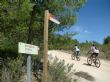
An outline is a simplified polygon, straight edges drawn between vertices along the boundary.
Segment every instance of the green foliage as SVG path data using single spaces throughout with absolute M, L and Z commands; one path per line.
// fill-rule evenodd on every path
M 16 47 L 12 40 L 8 39 L 10 38 L 5 37 L 1 34 L 0 38 L 2 38 L 0 41 L 0 50 L 6 51 L 4 50 L 16 51 L 14 50 L 18 47 L 17 46 Z
M 53 64 L 52 62 L 50 66 L 49 67 L 49 75 L 48 79 L 49 77 L 49 82 L 73 82 L 73 80 L 71 76 L 72 76 L 73 72 L 72 70 L 73 64 L 69 65 L 71 64 L 65 64 L 65 61 L 63 60 L 58 60 L 56 57 L 53 62 Z
M 109 59 L 110 59 L 110 36 L 107 36 L 104 40 L 104 41 L 103 45 L 102 50 L 104 54 L 104 58 Z
M 31 1 L 27 0 L 18 0 L 12 1 L 14 0 L 10 1 L 6 0 L 1 0 L 3 1 L 0 1 L 1 4 L 0 9 L 0 39 L 1 37 L 0 44 L 0 49 L 9 49 L 14 51 L 16 50 L 17 52 L 17 43 L 20 41 L 24 41 L 26 42 L 27 38 L 26 40 L 27 36 L 27 28 L 28 30 L 27 26 L 30 15 L 30 13 L 32 10 L 33 4 L 29 2 Z
M 52 36 L 50 36 L 49 43 L 49 48 L 52 49 L 58 49 L 56 50 L 60 49 L 69 50 L 73 49 L 73 47 L 75 44 L 79 44 L 80 43 L 76 40 L 73 40 L 73 36 L 76 34 L 71 34 L 67 33 L 64 35 L 56 34 Z
M 105 45 L 110 43 L 110 36 L 108 36 L 104 39 L 104 43 Z
M 7 47 L 3 47 L 6 46 L 4 45 L 9 46 L 10 43 L 13 46 L 17 46 L 17 44 L 19 41 L 26 42 L 38 45 L 40 45 L 40 43 L 43 43 L 43 33 L 44 21 L 43 23 L 44 17 L 44 11 L 47 9 L 59 19 L 60 19 L 61 23 L 61 29 L 66 28 L 68 28 L 64 26 L 67 25 L 65 26 L 72 25 L 75 23 L 75 22 L 77 14 L 78 11 L 75 10 L 79 10 L 84 4 L 86 0 L 52 0 L 1 0 L 0 3 L 0 36 L 1 34 L 4 36 L 0 37 L 1 38 L 5 38 L 5 41 L 3 40 L 0 41 L 1 43 L 0 47 L 2 46 L 3 49 L 9 48 Z M 56 29 L 60 27 L 50 22 L 49 27 L 49 34 L 54 32 L 55 30 Z M 17 50 L 17 47 L 13 47 L 13 48 Z M 3 42 L 7 44 L 2 44 Z M 11 48 L 10 46 L 11 50 L 13 50 L 12 47 Z M 8 41 L 8 45 L 7 43 Z
M 20 57 L 18 58 L 13 60 L 11 59 L 4 60 L 3 66 L 1 70 L 0 68 L 1 72 L 0 71 L 1 75 L 1 77 L 0 75 L 1 79 L 0 78 L 1 82 L 19 82 L 20 81 L 22 76 L 24 73 L 23 59 Z

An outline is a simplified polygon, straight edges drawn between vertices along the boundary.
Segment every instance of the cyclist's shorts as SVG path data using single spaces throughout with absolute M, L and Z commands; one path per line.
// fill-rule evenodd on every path
M 98 57 L 98 53 L 93 53 L 92 56 L 95 55 L 93 56 Z
M 80 53 L 80 51 L 76 51 L 76 55 L 79 55 Z

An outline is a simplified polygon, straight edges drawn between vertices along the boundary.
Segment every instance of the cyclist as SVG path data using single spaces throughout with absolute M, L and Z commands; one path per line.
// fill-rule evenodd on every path
M 96 46 L 94 52 L 95 58 L 98 57 L 99 51 L 97 47 Z
M 80 51 L 79 47 L 76 45 L 75 46 L 75 52 L 77 56 L 79 55 Z
M 93 44 L 91 47 L 91 48 L 88 53 L 91 52 L 91 54 L 87 59 L 87 63 L 91 65 L 92 63 L 92 61 L 95 65 L 95 66 L 99 68 L 101 64 L 99 58 L 98 59 L 99 52 L 98 48 Z
M 91 47 L 90 51 L 87 53 L 91 52 L 92 53 L 90 57 L 96 56 L 94 57 L 96 58 L 98 56 L 99 52 L 98 48 L 93 44 Z

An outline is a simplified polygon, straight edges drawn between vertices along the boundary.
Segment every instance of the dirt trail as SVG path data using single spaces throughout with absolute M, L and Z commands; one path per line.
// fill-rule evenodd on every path
M 110 82 L 110 61 L 102 60 L 101 59 L 101 64 L 100 68 L 96 68 L 93 64 L 92 66 L 87 65 L 87 61 L 85 60 L 88 58 L 84 57 L 83 58 L 82 56 L 80 61 L 74 60 L 71 59 L 71 54 L 70 54 L 63 52 L 62 52 L 58 50 L 51 50 L 48 52 L 50 56 L 51 55 L 54 59 L 55 56 L 60 59 L 64 59 L 66 63 L 72 64 L 73 63 L 74 64 L 73 69 L 74 71 L 75 69 L 75 76 L 73 77 L 78 78 L 79 78 L 80 82 Z

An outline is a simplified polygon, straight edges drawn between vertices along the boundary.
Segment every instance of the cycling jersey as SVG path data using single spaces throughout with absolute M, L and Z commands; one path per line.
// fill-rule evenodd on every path
M 79 51 L 81 50 L 77 47 L 79 46 L 75 46 L 75 50 L 78 51 Z
M 95 46 L 92 46 L 91 48 L 91 52 L 94 53 L 95 51 Z

